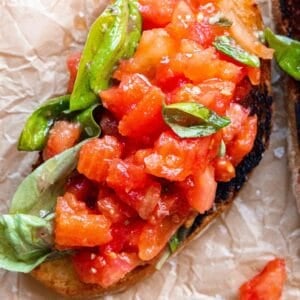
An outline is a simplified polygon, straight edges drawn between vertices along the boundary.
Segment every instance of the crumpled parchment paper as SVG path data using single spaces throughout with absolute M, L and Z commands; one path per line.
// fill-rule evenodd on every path
M 286 146 L 286 121 L 281 90 L 276 88 L 276 81 L 280 81 L 275 75 L 274 80 L 275 118 L 270 147 L 259 166 L 255 169 L 248 182 L 233 204 L 232 209 L 209 227 L 199 238 L 194 241 L 176 257 L 171 259 L 156 274 L 122 294 L 107 297 L 106 299 L 198 299 L 237 299 L 239 286 L 260 271 L 266 262 L 277 256 L 285 258 L 287 263 L 288 279 L 284 290 L 283 299 L 300 299 L 300 219 L 297 213 L 296 204 L 290 189 L 290 175 L 287 167 Z M 37 154 L 20 153 L 16 149 L 16 142 L 26 118 L 39 104 L 51 97 L 65 92 L 67 80 L 65 60 L 68 54 L 82 47 L 89 25 L 107 2 L 94 0 L 0 0 L 0 214 L 7 211 L 9 202 L 17 186 L 30 170 Z M 63 299 L 34 281 L 29 275 L 21 275 L 0 270 L 0 298 L 14 300 Z M 263 8 L 266 24 L 272 20 L 270 5 L 269 1 L 259 1 Z

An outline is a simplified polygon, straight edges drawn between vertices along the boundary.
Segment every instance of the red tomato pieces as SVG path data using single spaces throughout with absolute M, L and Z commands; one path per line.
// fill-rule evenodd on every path
M 144 96 L 132 111 L 131 111 L 122 118 L 119 124 L 119 132 L 124 136 L 135 138 L 141 138 L 149 136 L 153 136 L 156 137 L 166 126 L 163 120 L 162 115 L 162 107 L 165 97 L 159 88 L 153 88 L 148 92 Z
M 73 264 L 78 275 L 80 280 L 86 283 L 95 284 L 100 284 L 104 289 L 116 283 L 121 279 L 128 273 L 138 266 L 141 262 L 136 253 L 128 253 L 124 252 L 120 253 L 116 253 L 112 252 L 103 254 L 97 254 L 92 250 L 83 250 L 74 255 L 73 260 Z
M 70 76 L 68 86 L 68 93 L 71 93 L 73 90 L 74 85 L 76 78 L 79 64 L 81 57 L 81 53 L 74 53 L 70 55 L 67 60 L 67 65 Z
M 181 188 L 182 187 L 187 200 L 191 207 L 200 213 L 203 213 L 212 208 L 216 194 L 217 184 L 214 173 L 214 168 L 209 164 L 204 171 L 202 170 L 197 171 L 192 177 L 187 178 L 185 182 L 181 184 Z
M 113 87 L 100 93 L 101 98 L 103 103 L 103 106 L 113 113 L 114 113 L 117 118 L 120 119 L 126 114 L 134 109 L 138 103 L 150 89 L 152 85 L 144 75 L 136 73 L 129 75 L 124 75 L 120 83 L 119 87 Z
M 114 223 L 123 222 L 128 219 L 132 217 L 137 215 L 137 213 L 131 208 L 121 201 L 117 194 L 112 190 L 108 188 L 104 187 L 100 187 L 100 188 L 97 200 L 97 207 L 99 211 L 100 212 Z
M 184 102 L 196 102 L 202 104 L 206 106 L 212 110 L 220 114 L 224 114 L 231 100 L 232 100 L 235 88 L 235 84 L 233 82 L 216 79 L 211 79 L 197 85 L 187 84 L 183 86 L 175 92 L 171 98 L 171 103 Z
M 180 226 L 180 222 L 181 220 L 176 217 L 178 216 L 170 216 L 165 218 L 160 222 L 156 224 L 151 224 L 149 223 L 145 225 L 140 236 L 139 243 L 138 245 L 139 249 L 138 255 L 141 260 L 146 261 L 150 260 L 157 256 L 163 249 L 169 240 L 172 236 L 177 230 Z
M 55 230 L 55 242 L 60 247 L 76 247 L 80 246 L 85 247 L 90 247 L 108 243 L 112 238 L 110 231 L 111 222 L 105 216 L 93 213 L 87 207 L 85 203 L 77 200 L 74 195 L 70 193 L 66 193 L 63 197 L 58 198 L 56 207 Z
M 77 167 L 78 172 L 84 175 L 89 179 L 94 180 L 98 182 L 102 182 L 106 179 L 110 162 L 112 159 L 120 157 L 122 150 L 121 145 L 115 137 L 106 135 L 101 139 L 96 138 L 89 141 L 83 145 L 80 151 L 79 160 Z
M 195 168 L 201 168 L 201 163 L 205 161 L 211 139 L 210 137 L 195 139 L 181 139 L 171 132 L 170 131 L 162 133 L 156 142 L 152 153 L 144 158 L 144 162 L 146 167 L 146 172 L 155 176 L 164 178 L 171 181 L 183 181 L 188 176 L 192 174 Z
M 43 159 L 46 160 L 74 146 L 79 139 L 80 138 L 81 130 L 80 124 L 76 123 L 72 123 L 67 121 L 56 121 L 50 131 L 48 139 L 45 147 L 43 151 Z
M 164 0 L 160 1 L 152 0 L 139 0 L 139 4 L 140 4 L 139 8 L 142 15 L 143 21 L 143 29 L 151 29 L 157 27 L 161 27 L 165 25 L 171 21 L 173 11 L 176 4 L 177 0 Z
M 230 158 L 233 165 L 235 166 L 239 164 L 242 160 L 252 149 L 253 148 L 257 132 L 257 116 L 255 115 L 247 118 L 240 131 L 232 142 L 228 144 L 227 149 L 227 153 Z
M 286 276 L 285 261 L 282 259 L 276 258 L 268 263 L 262 271 L 257 275 L 249 281 L 244 284 L 240 287 L 240 300 L 280 300 L 283 288 L 287 275 Z
M 260 80 L 260 69 L 247 67 L 215 49 L 213 42 L 217 36 L 232 34 L 232 28 L 210 23 L 220 15 L 219 2 L 204 0 L 139 0 L 139 8 L 142 14 L 144 30 L 133 58 L 122 60 L 112 76 L 119 83 L 99 93 L 104 108 L 96 117 L 102 129 L 102 136 L 88 141 L 81 149 L 76 173 L 67 181 L 65 196 L 59 198 L 56 209 L 56 242 L 59 247 L 94 247 L 94 249 L 80 249 L 72 260 L 81 280 L 87 283 L 96 283 L 105 288 L 117 282 L 137 266 L 156 257 L 166 246 L 171 237 L 193 212 L 204 213 L 213 207 L 218 182 L 227 182 L 235 177 L 235 166 L 252 150 L 257 130 L 257 116 L 250 116 L 250 111 L 238 104 Z M 220 115 L 230 117 L 230 125 L 207 137 L 181 139 L 164 122 L 162 111 L 164 104 L 195 102 L 203 105 Z M 52 128 L 44 156 L 48 157 L 73 145 L 79 137 L 81 131 L 63 123 L 58 123 Z M 75 54 L 68 62 L 71 77 L 69 87 L 70 93 L 76 77 L 79 59 Z M 219 158 L 221 142 L 225 144 L 225 154 Z

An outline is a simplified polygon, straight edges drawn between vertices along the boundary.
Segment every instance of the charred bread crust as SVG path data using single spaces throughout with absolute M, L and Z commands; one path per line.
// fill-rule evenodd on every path
M 293 79 L 293 78 L 286 76 L 284 79 L 282 87 L 283 87 L 285 94 L 284 98 L 288 117 L 289 132 L 288 137 L 288 152 L 290 169 L 292 174 L 292 188 L 298 204 L 298 209 L 300 212 L 300 82 Z M 295 39 L 300 40 L 300 28 L 299 24 L 300 12 L 300 2 L 297 0 L 279 0 L 277 1 L 273 1 L 273 13 L 275 18 L 276 30 L 280 33 Z
M 189 234 L 176 253 L 183 248 L 193 239 L 197 236 L 214 220 L 222 213 L 230 208 L 236 194 L 240 189 L 255 166 L 259 163 L 268 144 L 271 131 L 272 99 L 270 96 L 270 64 L 263 61 L 261 83 L 258 87 L 253 87 L 250 93 L 243 101 L 243 105 L 251 109 L 251 114 L 256 114 L 258 117 L 258 131 L 254 146 L 252 150 L 237 167 L 236 172 L 237 176 L 233 180 L 228 183 L 220 183 L 218 186 L 214 208 L 204 214 L 197 216 L 192 226 Z M 82 283 L 76 275 L 72 265 L 70 257 L 64 257 L 51 261 L 45 262 L 32 271 L 31 275 L 46 286 L 62 295 L 78 299 L 84 299 L 102 296 L 123 291 L 155 272 L 155 265 L 162 255 L 160 255 L 153 260 L 137 268 L 128 274 L 120 281 L 109 288 L 105 289 L 98 285 Z

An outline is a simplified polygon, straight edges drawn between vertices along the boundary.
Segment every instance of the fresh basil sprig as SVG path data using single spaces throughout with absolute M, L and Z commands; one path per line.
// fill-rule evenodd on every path
M 234 39 L 228 36 L 223 35 L 216 38 L 213 44 L 216 49 L 233 58 L 239 62 L 252 67 L 260 67 L 260 62 L 259 58 L 255 55 L 251 54 L 239 46 Z
M 269 46 L 275 50 L 275 58 L 278 64 L 282 69 L 296 80 L 300 80 L 300 42 L 292 39 L 285 36 L 279 35 L 274 34 L 271 29 L 267 28 L 264 33 L 266 41 L 268 42 Z
M 163 117 L 165 122 L 179 137 L 184 138 L 192 138 L 199 137 L 208 136 L 215 133 L 222 128 L 230 124 L 230 119 L 226 117 L 222 117 L 217 114 L 201 104 L 192 102 L 182 102 L 163 106 Z
M 52 252 L 52 222 L 51 217 L 45 219 L 35 216 L 23 214 L 16 214 L 14 215 L 4 215 L 0 216 L 0 267 L 9 271 L 22 272 L 26 273 L 32 271 L 37 266 L 47 259 L 47 258 Z
M 22 183 L 19 186 L 13 197 L 9 213 L 12 214 L 29 214 L 39 216 L 46 215 L 53 212 L 57 197 L 62 194 L 64 185 L 67 177 L 76 167 L 78 159 L 79 151 L 85 141 L 51 158 L 43 163 L 24 179 Z

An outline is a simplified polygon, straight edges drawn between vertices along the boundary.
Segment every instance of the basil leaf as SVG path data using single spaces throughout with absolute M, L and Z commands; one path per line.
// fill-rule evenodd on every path
M 66 95 L 55 98 L 48 101 L 37 109 L 27 120 L 18 142 L 18 149 L 20 150 L 29 151 L 42 150 L 44 147 L 48 133 L 55 120 L 66 110 L 69 108 L 69 102 L 70 96 Z
M 52 252 L 51 248 L 53 243 L 52 240 L 52 221 L 48 219 L 44 219 L 34 216 L 22 214 L 16 214 L 14 215 L 4 215 L 0 216 L 0 267 L 10 271 L 20 272 L 24 272 L 26 273 L 31 271 L 45 260 Z
M 22 213 L 40 216 L 41 215 L 45 215 L 52 212 L 55 205 L 57 197 L 62 194 L 64 186 L 67 176 L 76 168 L 79 152 L 85 141 L 61 153 L 46 161 L 25 178 L 23 182 L 19 186 L 13 197 L 10 209 L 10 214 Z
M 243 49 L 238 45 L 237 44 L 233 38 L 223 35 L 225 36 L 221 36 L 217 37 L 213 43 L 214 47 L 218 50 L 233 58 L 239 62 L 252 67 L 260 67 L 260 62 L 259 58 L 255 55 L 251 54 L 245 50 Z
M 222 117 L 217 115 L 217 114 L 206 107 L 198 103 L 190 102 L 183 102 L 164 106 L 163 109 L 163 118 L 166 123 L 179 137 L 184 138 L 190 138 L 207 136 L 213 134 L 222 128 L 230 124 L 230 120 L 226 117 Z
M 101 105 L 99 104 L 95 105 L 94 105 L 89 108 L 88 108 L 76 116 L 75 120 L 78 121 L 83 129 L 83 133 L 81 137 L 81 139 L 83 139 L 91 137 L 96 137 L 100 135 L 101 131 L 101 129 L 99 125 L 95 120 L 93 114 L 96 108 L 97 108 Z
M 169 242 L 169 247 L 171 252 L 174 253 L 176 251 L 180 244 L 180 240 L 179 240 L 177 232 L 172 236 L 172 237 Z
M 76 78 L 70 102 L 70 107 L 71 111 L 79 110 L 87 108 L 94 104 L 98 101 L 96 93 L 91 89 L 90 84 L 90 69 L 91 63 L 94 59 L 96 55 L 106 33 L 109 26 L 111 25 L 115 18 L 112 13 L 114 6 L 109 5 L 104 11 L 95 21 L 92 25 L 89 31 L 87 38 L 80 61 Z
M 275 49 L 275 58 L 278 64 L 282 69 L 296 80 L 300 80 L 300 42 L 287 37 L 281 35 L 277 35 L 272 32 L 268 27 L 264 32 L 266 40 L 271 48 Z

